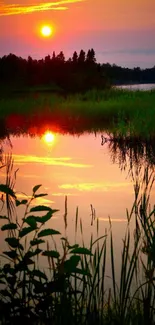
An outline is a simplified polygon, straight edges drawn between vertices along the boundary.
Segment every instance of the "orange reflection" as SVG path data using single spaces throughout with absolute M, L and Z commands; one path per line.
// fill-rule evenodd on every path
M 44 142 L 48 144 L 52 144 L 53 143 L 55 139 L 55 135 L 50 131 L 46 131 L 43 136 L 43 138 Z

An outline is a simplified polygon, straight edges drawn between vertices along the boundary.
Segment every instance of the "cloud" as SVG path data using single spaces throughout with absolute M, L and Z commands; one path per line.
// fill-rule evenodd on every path
M 18 155 L 14 154 L 13 157 L 16 165 L 19 165 L 29 163 L 37 163 L 47 165 L 63 166 L 67 167 L 78 168 L 89 168 L 94 166 L 87 164 L 85 164 L 71 162 L 72 158 L 68 157 L 63 157 L 53 158 L 37 156 L 25 155 Z
M 67 193 L 60 192 L 56 193 L 52 193 L 52 196 L 64 196 L 62 197 L 67 196 L 77 196 L 77 194 L 71 193 Z
M 36 205 L 36 203 L 39 205 L 45 205 L 50 206 L 52 206 L 50 205 L 55 203 L 55 201 L 48 199 L 44 197 L 38 197 L 37 200 L 34 201 L 30 204 L 32 205 Z M 31 199 L 32 196 L 31 195 L 27 195 L 23 193 L 16 193 L 16 195 L 19 200 L 22 199 Z
M 110 218 L 110 221 L 113 222 L 127 222 L 127 219 L 123 218 Z M 105 221 L 109 222 L 109 218 L 99 218 L 100 221 Z
M 120 187 L 125 187 L 130 186 L 131 183 L 130 183 L 124 182 L 126 183 L 87 183 L 69 184 L 63 184 L 59 186 L 59 188 L 64 189 L 75 189 L 81 191 L 108 191 L 113 189 L 114 190 L 119 188 Z
M 18 15 L 21 14 L 27 14 L 35 12 L 45 11 L 52 10 L 67 10 L 68 8 L 67 6 L 63 6 L 73 3 L 85 1 L 83 0 L 61 0 L 59 1 L 54 2 L 49 2 L 31 5 L 26 5 L 28 6 L 17 4 L 8 4 L 8 5 L 3 2 L 0 2 L 0 16 Z

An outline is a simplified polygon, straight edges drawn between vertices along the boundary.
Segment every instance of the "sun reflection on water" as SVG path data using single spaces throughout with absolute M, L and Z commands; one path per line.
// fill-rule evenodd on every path
M 45 132 L 42 137 L 44 142 L 48 144 L 53 144 L 55 140 L 55 134 L 48 130 L 48 131 Z

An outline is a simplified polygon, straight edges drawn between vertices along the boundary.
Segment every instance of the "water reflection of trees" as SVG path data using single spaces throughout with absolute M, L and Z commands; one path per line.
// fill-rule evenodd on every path
M 125 137 L 115 137 L 111 136 L 108 138 L 106 138 L 102 136 L 102 145 L 107 142 L 112 162 L 114 163 L 118 163 L 121 170 L 125 170 L 127 168 L 131 170 L 132 170 L 133 166 L 142 166 L 154 168 L 155 166 L 155 140 L 154 138 L 150 140 L 137 138 Z
M 135 229 L 137 230 L 139 228 L 138 224 L 138 220 L 144 219 L 144 217 L 150 208 L 150 198 L 155 181 L 155 139 L 150 140 L 146 140 L 137 138 L 125 137 L 117 137 L 111 136 L 108 138 L 102 136 L 102 145 L 107 144 L 112 162 L 119 165 L 119 167 L 122 171 L 126 171 L 131 180 L 133 184 L 134 196 L 134 200 L 133 205 L 130 212 L 128 212 L 128 216 L 129 220 L 134 214 L 135 218 L 136 225 Z

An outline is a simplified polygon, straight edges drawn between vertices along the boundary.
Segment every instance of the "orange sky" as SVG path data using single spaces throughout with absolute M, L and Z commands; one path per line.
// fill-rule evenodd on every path
M 56 0 L 51 2 L 45 1 L 29 1 L 17 0 L 13 1 L 7 0 L 4 1 L 0 0 L 0 56 L 11 52 L 22 56 L 32 55 L 38 58 L 52 53 L 53 49 L 57 51 L 63 50 L 67 57 L 75 50 L 79 51 L 82 47 L 86 51 L 91 47 L 95 48 L 97 59 L 103 62 L 107 62 L 125 65 L 130 65 L 151 66 L 155 65 L 155 48 L 154 44 L 155 22 L 155 0 L 71 0 Z M 45 41 L 38 34 L 38 29 L 43 22 L 48 23 L 54 26 L 55 30 L 53 37 Z

